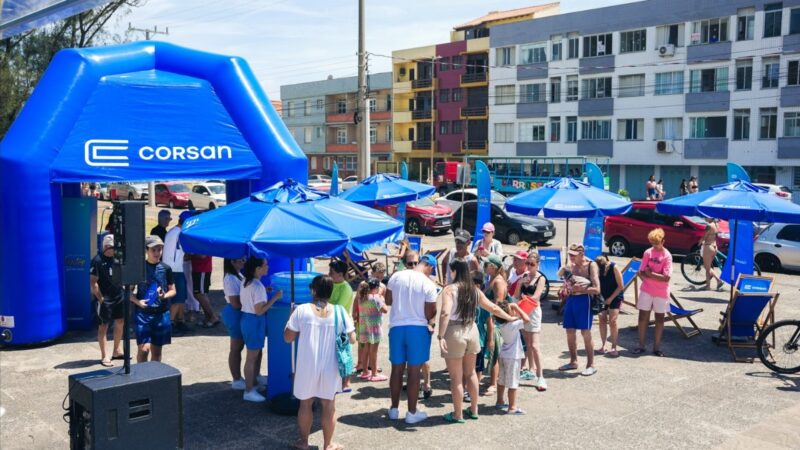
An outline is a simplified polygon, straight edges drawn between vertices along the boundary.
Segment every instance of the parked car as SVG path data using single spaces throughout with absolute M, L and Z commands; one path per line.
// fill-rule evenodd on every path
M 225 184 L 219 183 L 206 182 L 204 183 L 198 183 L 192 186 L 188 204 L 188 209 L 202 209 L 211 210 L 226 205 L 226 195 Z
M 553 222 L 548 219 L 507 212 L 499 205 L 492 203 L 490 220 L 495 227 L 495 237 L 503 243 L 514 245 L 521 241 L 539 245 L 545 244 L 556 236 L 556 231 Z M 454 212 L 453 217 L 454 228 L 463 228 L 473 234 L 476 229 L 477 201 L 465 201 L 460 208 Z M 461 211 L 463 207 L 463 224 L 461 220 Z
M 330 190 L 332 179 L 329 175 L 321 174 L 313 174 L 308 176 L 308 186 L 326 192 Z M 343 180 L 340 177 L 338 180 L 341 192 L 342 188 Z
M 147 183 L 120 182 L 108 183 L 109 198 L 113 200 L 146 200 L 148 197 L 148 187 Z
M 344 178 L 340 186 L 342 191 L 346 190 L 355 186 L 358 184 L 358 177 L 354 175 Z
M 109 196 L 108 183 L 96 183 L 95 196 L 98 200 L 109 200 Z
M 768 226 L 758 237 L 754 244 L 754 249 L 755 261 L 762 270 L 770 272 L 777 272 L 783 269 L 800 270 L 800 225 L 794 224 L 784 224 L 776 223 Z
M 461 189 L 450 192 L 442 197 L 436 199 L 436 203 L 442 205 L 447 206 L 454 210 L 460 207 L 463 201 L 472 201 L 477 200 L 477 188 L 468 188 L 466 189 Z M 492 190 L 490 194 L 491 203 L 496 204 L 502 208 L 508 198 L 496 191 Z
M 606 217 L 604 225 L 605 239 L 611 255 L 620 256 L 641 255 L 642 251 L 650 246 L 646 236 L 653 229 L 659 227 L 665 231 L 665 246 L 673 254 L 687 254 L 698 249 L 698 244 L 702 237 L 707 224 L 703 218 L 694 216 L 672 216 L 659 213 L 655 209 L 658 202 L 648 201 L 636 201 L 629 212 L 624 215 Z M 726 252 L 729 241 L 729 230 L 727 221 L 718 222 L 719 233 L 716 244 L 721 251 Z
M 786 200 L 791 201 L 792 199 L 792 192 L 786 186 L 780 185 L 761 183 L 753 183 L 757 186 L 763 187 L 768 189 L 770 194 L 775 195 Z
M 453 210 L 446 206 L 438 205 L 429 198 L 422 198 L 407 203 L 406 214 L 406 231 L 411 234 L 446 232 L 451 229 L 452 223 Z
M 162 204 L 167 205 L 171 208 L 181 208 L 188 207 L 190 191 L 186 184 L 174 182 L 169 182 L 167 183 L 159 183 L 155 185 L 155 201 L 156 205 Z

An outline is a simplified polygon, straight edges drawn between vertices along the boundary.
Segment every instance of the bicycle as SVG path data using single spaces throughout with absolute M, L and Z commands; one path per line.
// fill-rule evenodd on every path
M 701 253 L 697 250 L 685 256 L 681 264 L 681 271 L 685 279 L 690 283 L 696 285 L 702 285 L 706 283 L 706 276 Z M 727 259 L 727 255 L 718 250 L 712 262 L 712 269 L 717 268 L 722 269 Z M 754 272 L 761 277 L 761 270 L 758 264 L 754 263 Z
M 784 374 L 792 374 L 800 372 L 800 320 L 785 320 L 774 323 L 763 330 L 756 341 L 757 354 L 762 363 L 773 372 Z

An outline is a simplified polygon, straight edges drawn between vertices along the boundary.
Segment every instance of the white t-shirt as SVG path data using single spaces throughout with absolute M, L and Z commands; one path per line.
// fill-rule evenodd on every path
M 496 239 L 492 239 L 492 243 L 488 246 L 487 250 L 490 254 L 494 254 L 502 259 L 504 255 L 503 254 L 503 247 L 501 242 Z M 484 246 L 483 240 L 482 239 L 474 243 L 475 253 Z
M 390 322 L 389 327 L 414 325 L 419 326 L 427 326 L 428 321 L 425 316 L 425 303 L 436 303 L 437 291 L 436 284 L 424 274 L 415 270 L 408 269 L 393 273 L 387 285 L 387 289 L 391 291 L 392 303 L 389 316 Z
M 230 303 L 229 296 L 239 296 L 242 284 L 242 280 L 230 273 L 226 273 L 223 279 L 223 290 L 226 301 Z
M 502 346 L 500 350 L 500 358 L 509 359 L 521 359 L 525 357 L 521 340 L 520 331 L 524 326 L 524 322 L 520 319 L 519 319 L 499 325 L 499 330 L 503 340 Z
M 164 246 L 162 256 L 162 262 L 169 266 L 175 274 L 177 272 L 183 273 L 184 271 L 183 261 L 184 257 L 184 252 L 180 246 L 179 239 L 181 231 L 181 227 L 175 226 L 168 231 L 164 240 Z
M 242 281 L 240 292 L 240 301 L 242 305 L 241 311 L 248 313 L 255 314 L 255 305 L 259 303 L 267 302 L 267 297 L 266 290 L 262 283 L 258 279 L 254 279 L 246 287 Z

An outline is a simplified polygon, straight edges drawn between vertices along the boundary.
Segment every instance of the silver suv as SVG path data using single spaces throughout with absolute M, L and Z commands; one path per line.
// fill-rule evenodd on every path
M 147 183 L 119 182 L 112 182 L 114 183 L 109 183 L 108 188 L 109 197 L 113 200 L 146 200 L 148 197 L 148 187 Z

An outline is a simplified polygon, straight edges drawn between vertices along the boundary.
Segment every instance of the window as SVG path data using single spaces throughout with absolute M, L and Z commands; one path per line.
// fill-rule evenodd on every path
M 800 85 L 800 71 L 799 69 L 800 61 L 789 61 L 788 64 L 787 81 L 787 85 L 794 86 Z
M 387 111 L 392 111 L 392 97 L 390 93 L 386 98 L 386 107 Z
M 392 140 L 392 129 L 391 125 L 387 125 L 386 127 L 385 134 L 385 142 L 390 143 Z
M 767 139 L 771 140 L 776 138 L 777 114 L 777 108 L 760 108 L 760 116 L 759 139 Z
M 561 128 L 561 117 L 550 117 L 550 142 L 560 142 Z
M 451 88 L 452 101 L 454 102 L 458 102 L 462 100 L 462 93 L 461 88 L 453 88 L 452 90 Z M 513 93 L 512 96 L 513 98 Z
M 530 64 L 543 62 L 547 62 L 545 48 L 547 43 L 537 43 L 528 45 L 520 46 L 520 64 Z
M 452 135 L 453 134 L 461 134 L 462 132 L 462 121 L 460 120 L 455 120 L 457 121 L 452 121 L 451 128 Z
M 692 23 L 691 44 L 705 44 L 728 41 L 728 17 L 723 18 L 698 21 Z
M 449 122 L 447 121 L 441 121 L 440 124 L 439 135 L 444 135 L 448 134 L 449 128 Z
M 789 34 L 796 34 L 800 33 L 800 8 L 795 8 L 790 11 L 790 25 Z
M 519 142 L 541 142 L 545 141 L 545 123 L 539 122 L 524 122 L 519 124 Z
M 568 59 L 574 59 L 579 57 L 579 38 L 576 36 L 568 38 Z
M 439 61 L 439 72 L 444 72 L 449 70 L 450 68 L 450 62 L 449 64 L 450 58 L 448 57 L 442 57 Z
M 494 143 L 510 143 L 514 142 L 513 133 L 514 127 L 514 123 L 495 123 L 495 130 Z
M 338 99 L 337 102 L 337 113 L 339 114 L 343 114 L 347 112 L 347 104 L 346 99 Z
M 317 139 L 321 139 L 323 136 L 323 131 L 322 127 L 315 127 L 315 136 Z
M 718 117 L 694 117 L 690 118 L 690 138 L 722 138 L 726 137 L 727 117 L 723 116 Z
M 287 102 L 287 107 L 286 109 L 288 118 L 289 117 L 293 117 L 294 115 L 294 107 L 293 102 Z
M 595 78 L 582 80 L 582 99 L 606 98 L 611 97 L 611 80 L 610 76 L 605 78 Z
M 567 102 L 572 101 L 577 101 L 579 96 L 578 77 L 576 76 L 567 76 L 567 87 L 566 100 Z
M 377 142 L 377 128 L 375 127 L 370 127 L 370 143 L 372 144 L 376 144 Z
M 496 49 L 496 66 L 509 66 L 514 65 L 515 57 L 514 55 L 515 51 L 515 47 L 504 47 Z
M 439 102 L 441 103 L 445 103 L 449 102 L 450 98 L 450 89 L 440 89 L 439 94 Z
M 655 121 L 655 131 L 654 136 L 656 140 L 679 140 L 683 138 L 682 124 L 683 118 L 657 118 Z
M 734 109 L 734 121 L 733 140 L 749 140 L 750 118 L 750 109 Z
M 643 96 L 644 92 L 645 74 L 638 74 L 636 75 L 619 76 L 619 90 L 618 97 L 630 97 Z
M 642 140 L 644 136 L 644 119 L 624 119 L 618 120 L 617 131 L 617 140 L 624 141 L 629 141 Z
M 566 142 L 573 142 L 571 143 L 577 142 L 577 117 L 573 116 L 566 117 L 567 131 Z
M 591 36 L 585 36 L 583 39 L 583 57 L 592 57 L 612 54 L 612 34 L 610 33 Z
M 324 100 L 322 99 L 317 99 L 316 102 L 316 109 L 323 109 L 324 107 Z
M 581 140 L 604 140 L 611 139 L 611 120 L 584 120 L 581 124 Z
M 536 84 L 529 84 L 521 85 L 520 100 L 521 103 L 527 103 L 542 102 L 546 101 L 546 83 L 538 83 Z
M 562 60 L 562 41 L 560 37 L 557 39 L 553 39 L 551 50 L 551 61 L 558 61 Z
M 496 86 L 495 99 L 495 104 L 513 104 L 515 99 L 515 85 L 503 85 L 501 86 Z
M 718 68 L 695 70 L 690 71 L 690 92 L 694 93 L 699 92 L 708 92 L 727 91 L 728 75 L 728 67 L 718 67 Z
M 620 33 L 620 53 L 642 52 L 646 50 L 646 29 L 630 31 Z
M 561 96 L 561 77 L 550 78 L 550 103 L 559 103 Z
M 304 116 L 308 116 L 311 115 L 311 101 L 309 100 L 304 100 Z
M 743 60 L 736 60 L 736 90 L 751 90 L 752 86 L 752 59 L 747 59 Z
M 800 226 L 796 225 L 785 225 L 778 233 L 776 237 L 779 240 L 785 240 L 797 242 L 800 242 Z
M 742 8 L 737 11 L 737 41 L 752 40 L 754 36 L 755 8 Z
M 781 35 L 782 9 L 782 3 L 773 3 L 765 5 L 764 10 L 765 10 L 764 21 L 764 38 L 773 37 Z
M 655 95 L 660 95 L 683 94 L 683 72 L 680 71 L 673 72 L 657 73 L 656 76 L 655 91 Z
M 377 106 L 377 102 L 375 98 L 370 98 L 368 99 L 368 103 L 369 111 L 372 112 L 376 112 Z
M 451 70 L 459 70 L 462 66 L 461 62 L 463 57 L 459 56 L 452 56 L 451 59 Z
M 661 46 L 666 45 L 673 45 L 676 47 L 680 47 L 684 46 L 684 32 L 685 26 L 682 22 L 681 24 L 675 24 L 671 25 L 659 26 L 656 29 L 656 49 Z
M 779 84 L 779 59 L 776 57 L 772 58 L 762 58 L 763 66 L 762 89 L 773 88 L 777 88 Z
M 800 112 L 785 112 L 784 115 L 784 137 L 800 137 Z M 795 173 L 800 172 L 795 168 Z
M 337 128 L 336 133 L 336 143 L 339 144 L 347 144 L 347 129 L 345 128 Z

